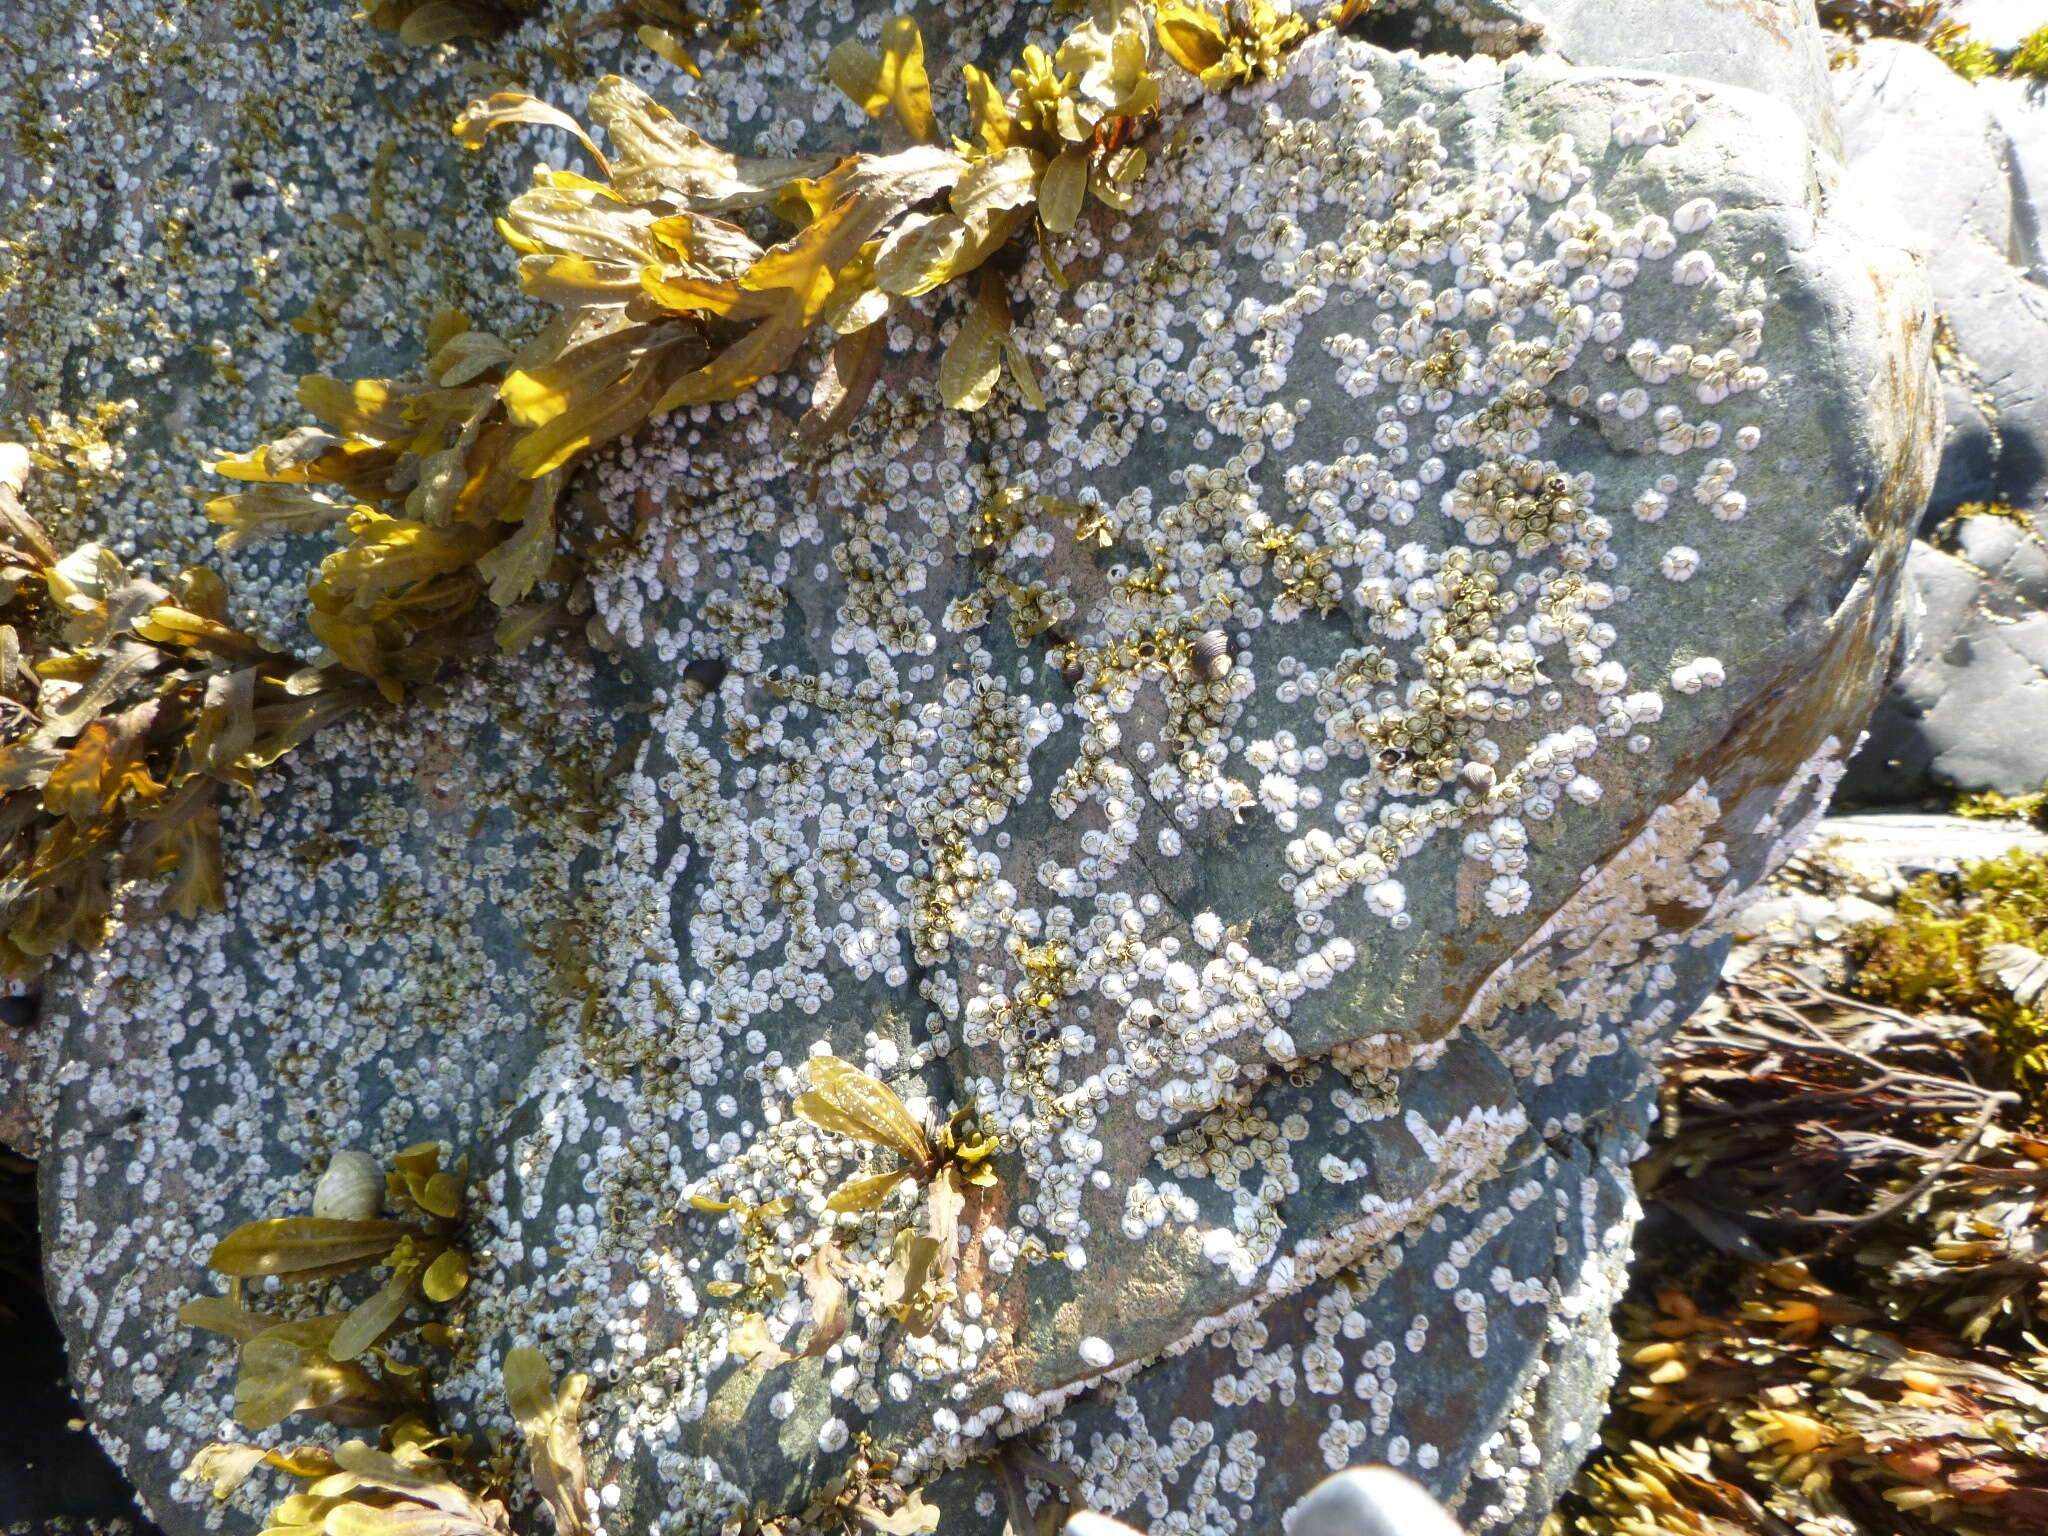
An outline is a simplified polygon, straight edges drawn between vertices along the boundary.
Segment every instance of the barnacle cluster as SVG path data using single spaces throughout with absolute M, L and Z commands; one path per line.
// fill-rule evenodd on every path
M 144 850 L 191 873 L 173 908 L 219 906 L 208 778 L 242 781 L 362 695 L 337 674 L 359 673 L 392 702 L 433 679 L 472 635 L 472 612 L 488 598 L 500 647 L 515 651 L 589 606 L 562 538 L 560 500 L 579 461 L 662 412 L 736 398 L 794 360 L 821 327 L 838 336 L 797 436 L 813 444 L 845 428 L 876 385 L 887 327 L 899 304 L 978 271 L 977 291 L 938 374 L 948 405 L 981 409 L 1005 368 L 1034 405 L 1045 405 L 1012 331 L 1006 285 L 986 263 L 1021 229 L 1069 232 L 1088 199 L 1126 209 L 1147 153 L 1132 142 L 1157 110 L 1153 29 L 1166 28 L 1183 63 L 1220 22 L 1188 6 L 1160 16 L 1138 0 L 1106 0 L 1052 53 L 1028 46 L 1007 93 L 976 66 L 964 66 L 969 136 L 946 142 L 938 129 L 918 26 L 905 16 L 887 24 L 879 53 L 850 38 L 832 52 L 827 73 L 871 118 L 889 114 L 913 146 L 894 153 L 771 158 L 737 156 L 705 141 L 627 80 L 608 75 L 588 102 L 611 147 L 608 156 L 574 119 L 518 91 L 472 102 L 453 129 L 473 149 L 495 128 L 534 123 L 566 129 L 585 146 L 602 180 L 545 169 L 499 223 L 520 258 L 522 288 L 560 313 L 519 347 L 444 306 L 430 322 L 415 379 L 304 378 L 297 398 L 318 421 L 212 467 L 253 487 L 209 502 L 224 548 L 282 534 L 334 533 L 340 543 L 310 582 L 307 626 L 326 649 L 327 673 L 300 667 L 225 626 L 226 590 L 204 573 L 194 577 L 192 624 L 213 624 L 202 651 L 238 661 L 233 699 L 290 675 L 300 706 L 263 701 L 274 726 L 258 739 L 242 718 L 173 779 L 124 782 L 118 764 L 93 779 L 106 828 L 66 840 L 38 837 L 15 898 L 40 907 L 8 925 L 8 968 L 20 971 L 68 941 L 91 949 L 105 929 L 112 881 L 107 852 L 122 845 L 133 802 L 177 788 Z M 418 43 L 489 31 L 518 17 L 485 0 L 393 1 L 366 16 Z M 1257 38 L 1259 67 L 1200 74 L 1217 89 L 1269 69 L 1312 29 L 1269 6 L 1230 12 L 1232 47 Z M 63 561 L 58 600 L 100 601 L 119 564 L 91 545 Z M 1023 638 L 1050 631 L 1064 614 L 1042 588 L 991 576 Z M 96 708 L 121 688 L 115 669 L 71 658 L 68 678 Z M 32 520 L 15 517 L 29 571 L 59 568 L 58 552 Z M 797 232 L 765 246 L 738 219 L 765 209 Z M 176 711 L 150 705 L 163 716 L 152 758 L 175 748 Z M 91 716 L 83 754 L 112 727 Z M 70 580 L 88 564 L 97 572 L 83 589 Z
M 763 1522 L 764 1536 L 863 1536 L 879 1531 L 886 1536 L 927 1536 L 938 1529 L 942 1512 L 915 1488 L 906 1489 L 891 1476 L 896 1466 L 894 1458 L 876 1448 L 864 1436 L 851 1450 L 846 1469 L 826 1482 L 805 1508 L 784 1519 Z
M 832 52 L 828 74 L 871 117 L 889 114 L 912 146 L 889 154 L 741 158 L 708 142 L 623 78 L 607 76 L 588 101 L 610 153 L 565 114 L 517 91 L 473 102 L 454 128 L 474 148 L 493 130 L 527 122 L 565 128 L 586 147 L 600 179 L 543 169 L 499 225 L 520 256 L 521 286 L 560 314 L 519 349 L 444 310 L 428 333 L 422 380 L 306 380 L 299 398 L 322 422 L 215 468 L 266 487 L 216 502 L 211 513 L 238 530 L 279 519 L 296 529 L 340 524 L 348 537 L 323 564 L 311 591 L 313 631 L 344 664 L 375 679 L 389 696 L 437 672 L 459 623 L 484 595 L 503 613 L 499 641 L 513 648 L 561 613 L 548 603 L 520 606 L 550 576 L 563 583 L 557 503 L 578 461 L 662 412 L 735 398 L 793 361 L 821 327 L 838 336 L 799 437 L 820 441 L 855 417 L 878 379 L 882 342 L 896 304 L 974 272 L 1034 218 L 1046 231 L 1069 231 L 1088 197 L 1125 207 L 1145 154 L 1129 142 L 1158 101 L 1147 7 L 1125 0 L 1077 26 L 1055 56 L 1028 47 L 1007 95 L 982 70 L 965 66 L 970 136 L 946 142 L 938 129 L 919 28 L 906 16 L 885 27 L 880 53 L 850 39 Z M 1014 347 L 1004 284 L 986 272 L 939 375 L 949 405 L 979 409 L 1005 365 L 1031 393 L 1029 365 Z M 797 232 L 763 245 L 739 218 L 764 209 Z M 332 484 L 353 501 L 295 488 Z
M 1507 1521 L 1530 1486 L 1525 1402 L 1461 1443 L 1419 1425 L 1412 1380 L 1438 1349 L 1477 1359 L 1562 1306 L 1602 1312 L 1632 1120 L 1586 1113 L 1680 1004 L 1691 923 L 1712 916 L 1825 794 L 1853 681 L 1764 717 L 1770 761 L 1715 759 L 1729 683 L 1756 699 L 1757 651 L 1709 602 L 1812 531 L 1768 492 L 1781 461 L 1836 464 L 1803 402 L 1832 388 L 1774 306 L 1826 273 L 1784 239 L 1809 225 L 1803 153 L 1723 191 L 1749 121 L 1731 104 L 1671 82 L 1559 80 L 1556 64 L 1400 59 L 1315 28 L 1273 70 L 1278 7 L 1181 7 L 1185 48 L 1234 82 L 1227 98 L 1164 68 L 1149 13 L 1106 5 L 1063 44 L 1049 18 L 1008 86 L 973 87 L 963 137 L 942 144 L 921 33 L 899 20 L 832 50 L 833 16 L 800 5 L 774 56 L 790 76 L 827 70 L 890 149 L 813 163 L 789 113 L 726 156 L 704 100 L 677 99 L 702 137 L 621 80 L 594 94 L 605 137 L 582 173 L 546 168 L 508 214 L 531 296 L 560 313 L 541 342 L 516 346 L 452 318 L 416 377 L 308 386 L 326 425 L 235 462 L 346 542 L 319 577 L 320 622 L 392 693 L 413 691 L 494 599 L 618 646 L 616 669 L 555 645 L 452 669 L 430 732 L 358 715 L 300 780 L 328 795 L 241 836 L 260 975 L 208 928 L 160 936 L 171 964 L 131 965 L 125 943 L 92 971 L 104 1019 L 131 1017 L 189 972 L 237 978 L 190 1026 L 253 1087 L 166 1159 L 165 1185 L 299 1096 L 246 1018 L 370 1014 L 288 1051 L 345 1068 L 278 1140 L 315 1149 L 350 1122 L 504 1148 L 488 1176 L 493 1259 L 528 1276 L 516 1292 L 469 1297 L 470 1333 L 535 1332 L 599 1376 L 600 1504 L 651 1530 L 707 1530 L 757 1496 L 867 1518 L 869 1470 L 906 1489 L 1032 1432 L 1114 1510 L 1159 1500 L 1193 1529 L 1224 1529 L 1298 1470 L 1230 1410 L 1304 1394 L 1322 1455 L 1485 1467 Z M 596 718 L 599 809 L 536 815 L 523 797 L 559 779 L 532 740 Z M 1218 1426 L 1089 1393 L 1212 1350 Z M 1889 505 L 1820 492 L 1847 586 Z M 160 1119 L 196 1113 L 148 1041 L 123 1069 Z M 174 1438 L 211 1411 L 152 1364 L 139 1373 Z M 1114 1318 L 1089 1305 L 1125 1261 L 1173 1275 Z M 498 97 L 465 124 L 574 127 L 527 97 Z M 132 1337 L 154 1305 L 115 1276 L 102 1337 Z M 484 1361 L 455 1358 L 448 1393 L 482 1402 Z M 1388 1299 L 1412 1282 L 1425 1320 L 1385 1330 Z M 712 106 L 758 121 L 755 80 Z M 620 674 L 639 709 L 605 720 Z

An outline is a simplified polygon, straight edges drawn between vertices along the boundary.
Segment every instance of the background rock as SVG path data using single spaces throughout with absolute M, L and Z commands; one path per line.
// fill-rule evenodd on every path
M 1842 153 L 1824 44 L 1811 0 L 1633 0 L 1622 6 L 1607 0 L 1524 0 L 1527 11 L 1545 25 L 1545 43 L 1573 63 L 1672 74 L 1754 89 L 1791 107 L 1803 122 L 1814 145 L 1831 156 Z
M 796 402 L 776 391 L 660 424 L 595 468 L 583 510 L 612 545 L 595 572 L 614 661 L 573 648 L 482 665 L 450 681 L 446 705 L 356 721 L 301 753 L 231 838 L 230 915 L 135 927 L 50 984 L 45 1215 L 82 1386 L 168 1530 L 205 1519 L 171 1473 L 227 1423 L 228 1351 L 175 1325 L 211 1241 L 241 1219 L 299 1209 L 332 1152 L 442 1137 L 477 1174 L 477 1271 L 444 1401 L 472 1424 L 502 1426 L 495 1364 L 515 1339 L 601 1377 L 590 1446 L 616 1532 L 701 1531 L 742 1498 L 767 1511 L 798 1507 L 867 1431 L 916 1476 L 1026 1433 L 1079 1468 L 1097 1508 L 1258 1529 L 1344 1459 L 1403 1462 L 1484 1530 L 1532 1531 L 1601 1411 L 1654 1043 L 1713 981 L 1712 926 L 1819 813 L 1893 638 L 1892 588 L 1929 476 L 1934 400 L 1922 278 L 1857 225 L 1789 109 L 1746 91 L 1567 67 L 1407 57 L 1323 39 L 1276 91 L 1173 105 L 1190 137 L 1157 164 L 1137 215 L 1095 220 L 1063 255 L 1071 294 L 1034 257 L 1012 287 L 1053 411 L 940 412 L 931 375 L 958 305 L 941 293 L 893 332 L 888 391 L 844 445 L 810 462 L 779 446 Z M 856 1232 L 854 1332 L 823 1359 L 750 1372 L 729 1351 L 741 1237 L 686 1194 L 798 1197 L 778 1248 L 800 1258 L 851 1152 L 788 1120 L 803 1058 L 824 1045 L 945 1108 L 972 1099 L 1010 1140 L 934 1344 L 907 1339 L 873 1296 L 886 1227 Z M 1509 462 L 1553 516 L 1501 570 L 1517 607 L 1487 619 L 1472 552 L 1510 554 L 1477 521 L 1512 516 L 1483 473 Z M 808 85 L 822 45 L 778 7 L 750 76 Z M 691 120 L 790 139 L 715 69 Z M 1183 658 L 1212 626 L 1234 637 L 1227 677 L 1190 676 Z M 982 1472 L 943 1478 L 934 1497 L 989 1518 Z M 243 407 L 197 400 L 196 438 L 235 440 Z M 791 1348 L 809 1326 L 795 1290 L 763 1309 Z M 866 137 L 839 109 L 795 124 L 816 142 Z M 1025 603 L 1069 599 L 1058 660 Z M 1050 499 L 983 537 L 1006 487 Z M 687 660 L 729 663 L 708 698 L 679 686 Z M 1468 355 L 1421 375 L 1427 345 L 1462 330 Z M 1400 732 L 1447 757 L 1419 783 Z M 1109 545 L 1075 538 L 1081 504 L 1101 509 Z M 987 58 L 1015 50 L 962 29 L 950 46 Z M 1485 648 L 1525 642 L 1544 678 Z
M 1834 815 L 1826 818 L 1816 832 L 1807 857 L 1847 870 L 1859 884 L 1881 899 L 1927 873 L 1953 873 L 1965 863 L 1997 857 L 2015 849 L 2036 854 L 2048 853 L 2048 833 L 2022 822 L 1900 812 Z
M 1864 44 L 1836 78 L 1851 183 L 1866 197 L 1895 206 L 1926 258 L 1944 323 L 1944 391 L 1950 430 L 1924 530 L 1908 565 L 1917 596 L 1899 676 L 1871 722 L 1871 739 L 1852 767 L 1843 792 L 1852 800 L 1883 803 L 1964 789 L 2023 793 L 2048 781 L 2048 422 L 2039 361 L 2048 354 L 2048 289 L 2042 282 L 2043 197 L 2048 187 L 2048 117 L 2022 81 L 1986 81 L 1974 86 L 1924 49 L 1894 41 Z M 1994 504 L 2000 515 L 1971 515 Z

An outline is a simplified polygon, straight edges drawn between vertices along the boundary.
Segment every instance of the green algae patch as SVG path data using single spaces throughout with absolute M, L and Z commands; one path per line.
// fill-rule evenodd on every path
M 2029 1091 L 2038 1117 L 2044 1076 L 2048 1074 L 2048 1022 L 2038 992 L 2029 992 L 2009 950 L 2048 951 L 2048 856 L 2017 851 L 1965 867 L 1956 877 L 1926 876 L 1900 896 L 1894 922 L 1866 927 L 1852 940 L 1859 967 L 1851 986 L 1859 997 L 1904 1010 L 1966 1014 L 1985 1021 L 2005 1052 L 2013 1078 Z
M 1967 794 L 1959 798 L 1953 808 L 1957 814 L 1975 819 L 2024 821 L 2048 831 L 2048 787 L 2028 794 L 2008 796 L 1995 791 Z

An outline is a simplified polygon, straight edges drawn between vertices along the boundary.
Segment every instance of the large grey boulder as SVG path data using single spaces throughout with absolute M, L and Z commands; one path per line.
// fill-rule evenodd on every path
M 733 1509 L 798 1510 L 871 1438 L 965 1530 L 1001 1529 L 985 1454 L 1018 1436 L 1077 1471 L 1092 1508 L 1197 1532 L 1269 1528 L 1330 1469 L 1376 1459 L 1404 1465 L 1483 1531 L 1533 1532 L 1601 1416 L 1655 1044 L 1713 981 L 1717 923 L 1820 813 L 1894 641 L 1893 589 L 1931 473 L 1937 402 L 1923 277 L 1861 224 L 1791 108 L 1745 90 L 1561 63 L 1407 56 L 1324 36 L 1271 88 L 1179 101 L 1134 213 L 1093 220 L 1061 255 L 1071 292 L 1034 256 L 1011 285 L 1049 410 L 1008 393 L 971 419 L 938 408 L 935 359 L 960 310 L 942 293 L 893 331 L 887 391 L 840 445 L 803 460 L 784 445 L 797 390 L 677 415 L 595 468 L 596 616 L 617 657 L 568 646 L 461 671 L 440 706 L 358 719 L 303 750 L 230 833 L 230 913 L 192 924 L 136 924 L 52 976 L 42 1081 L 53 1274 L 96 1420 L 171 1531 L 228 1521 L 174 1470 L 228 1424 L 229 1351 L 176 1325 L 212 1239 L 251 1216 L 301 1210 L 330 1155 L 439 1137 L 471 1160 L 478 1267 L 440 1399 L 459 1423 L 502 1426 L 496 1363 L 515 1340 L 599 1376 L 588 1443 L 607 1532 L 713 1531 Z M 996 1189 L 969 1202 L 953 1296 L 913 1335 L 880 1296 L 894 1230 L 920 1220 L 913 1188 L 843 1230 L 852 1327 L 824 1356 L 759 1369 L 732 1348 L 749 1311 L 793 1351 L 812 1327 L 804 1291 L 724 1300 L 711 1287 L 758 1278 L 736 1219 L 691 1209 L 690 1193 L 794 1202 L 766 1241 L 792 1270 L 821 1245 L 834 1186 L 889 1159 L 791 1117 L 819 1049 L 860 1063 L 939 1115 L 971 1102 L 1006 1140 Z M 771 27 L 758 77 L 803 80 L 822 45 Z M 705 124 L 746 94 L 712 75 Z
M 1979 515 L 1959 519 L 1930 540 L 1916 541 L 1906 564 L 1915 598 L 1899 671 L 1872 721 L 1871 734 L 1845 782 L 1846 796 L 1882 804 L 1932 791 L 1964 789 L 2020 794 L 2048 783 L 2048 548 L 2033 518 Z
M 1871 739 L 1851 770 L 1843 793 L 1859 801 L 1886 802 L 1963 789 L 2022 793 L 2048 782 L 2048 399 L 2041 362 L 2048 353 L 2048 272 L 2042 265 L 2048 174 L 2048 117 L 2027 85 L 2010 80 L 1971 84 L 1926 50 L 1891 41 L 1865 45 L 1836 78 L 1851 182 L 1865 197 L 1894 205 L 1927 261 L 1943 320 L 1948 437 L 1923 533 L 1908 565 L 1916 597 L 1897 680 L 1871 722 Z

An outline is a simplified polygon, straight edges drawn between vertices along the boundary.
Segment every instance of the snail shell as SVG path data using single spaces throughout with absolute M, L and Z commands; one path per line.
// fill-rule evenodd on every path
M 373 1220 L 381 1213 L 386 1185 L 384 1172 L 374 1158 L 361 1151 L 351 1149 L 336 1153 L 316 1184 L 313 1197 L 312 1214 L 316 1217 L 350 1220 Z
M 1222 629 L 1210 629 L 1200 634 L 1193 643 L 1192 650 L 1193 667 L 1198 677 L 1208 681 L 1219 681 L 1228 676 L 1234 666 L 1234 647 L 1230 634 Z
M 698 701 L 719 689 L 730 669 L 730 663 L 724 658 L 699 657 L 690 661 L 683 669 L 682 684 L 684 695 L 692 702 Z
M 1475 761 L 1466 764 L 1461 771 L 1460 776 L 1466 785 L 1476 792 L 1483 794 L 1489 791 L 1494 787 L 1497 777 L 1495 769 L 1487 763 Z

